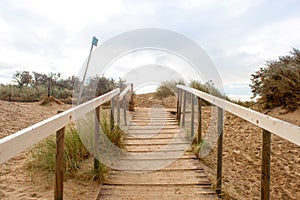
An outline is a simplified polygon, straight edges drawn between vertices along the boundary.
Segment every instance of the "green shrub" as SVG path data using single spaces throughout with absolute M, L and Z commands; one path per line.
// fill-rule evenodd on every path
M 181 85 L 185 85 L 185 82 L 182 80 L 171 80 L 173 81 L 168 81 L 162 82 L 160 86 L 157 89 L 155 93 L 155 96 L 159 98 L 164 98 L 170 96 L 175 96 L 176 93 L 177 95 L 178 90 L 179 89 L 175 86 L 179 84 Z
M 265 67 L 260 69 L 250 76 L 252 82 L 250 86 L 253 93 L 253 97 L 259 97 L 257 101 L 264 105 L 265 108 L 272 108 L 282 106 L 291 111 L 295 110 L 300 104 L 300 50 L 294 49 L 289 53 L 292 55 L 282 56 L 278 60 L 268 61 Z
M 222 98 L 228 98 L 218 90 L 214 85 L 212 81 L 209 81 L 203 84 L 200 81 L 192 80 L 189 85 L 191 87 L 201 91 L 212 95 L 215 96 Z

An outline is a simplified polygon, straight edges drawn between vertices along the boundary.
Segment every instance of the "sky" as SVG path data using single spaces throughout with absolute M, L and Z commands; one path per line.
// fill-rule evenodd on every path
M 280 56 L 286 55 L 294 48 L 300 48 L 300 1 L 294 0 L 229 0 L 225 1 L 213 0 L 119 0 L 102 1 L 96 0 L 91 1 L 47 0 L 0 0 L 0 83 L 11 83 L 13 73 L 17 71 L 34 71 L 42 73 L 59 72 L 65 77 L 78 74 L 89 52 L 93 35 L 97 37 L 100 44 L 121 33 L 142 28 L 159 28 L 175 31 L 188 37 L 200 45 L 212 60 L 221 77 L 225 90 L 228 95 L 241 97 L 250 95 L 250 75 L 265 65 L 266 61 L 276 59 Z M 133 62 L 132 58 L 127 62 Z M 147 63 L 151 61 L 148 57 Z

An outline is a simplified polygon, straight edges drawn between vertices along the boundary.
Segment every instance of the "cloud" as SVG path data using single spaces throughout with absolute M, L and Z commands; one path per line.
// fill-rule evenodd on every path
M 276 22 L 260 29 L 252 32 L 246 39 L 245 37 L 244 43 L 239 46 L 238 51 L 256 55 L 261 59 L 267 60 L 270 59 L 276 59 L 280 55 L 286 55 L 288 51 L 289 51 L 294 47 L 300 47 L 300 27 L 299 25 L 300 21 L 300 17 L 294 17 L 296 18 L 287 19 Z
M 299 2 L 291 0 L 283 1 L 269 1 L 257 0 L 251 1 L 230 0 L 226 1 L 210 0 L 176 0 L 154 1 L 142 0 L 138 1 L 132 0 L 117 0 L 104 2 L 95 0 L 82 2 L 76 1 L 62 1 L 54 0 L 50 1 L 28 0 L 21 1 L 15 0 L 1 0 L 0 5 L 0 74 L 12 74 L 16 69 L 20 69 L 45 73 L 55 70 L 67 75 L 77 74 L 84 61 L 88 55 L 92 36 L 96 35 L 101 43 L 123 32 L 146 27 L 153 27 L 174 30 L 187 36 L 198 43 L 204 49 L 214 62 L 221 76 L 224 85 L 227 86 L 235 83 L 248 84 L 251 74 L 260 66 L 264 65 L 266 60 L 275 59 L 279 56 L 287 54 L 293 47 L 300 48 L 300 32 L 299 25 L 300 17 Z M 154 62 L 168 62 L 172 64 L 175 60 L 161 56 Z M 133 62 L 129 58 L 126 63 Z M 118 68 L 112 73 L 118 73 Z

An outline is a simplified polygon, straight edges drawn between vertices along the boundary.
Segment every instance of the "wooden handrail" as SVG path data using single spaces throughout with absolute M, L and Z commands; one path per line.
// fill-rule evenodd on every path
M 212 104 L 217 106 L 253 124 L 279 136 L 299 146 L 300 146 L 300 127 L 292 124 L 270 116 L 261 113 L 241 106 L 230 102 L 220 98 L 186 86 L 181 85 L 177 85 L 177 87 L 183 90 L 191 93 L 207 101 Z
M 121 101 L 125 96 L 130 89 L 132 87 L 130 85 L 128 86 L 120 93 L 119 97 L 119 101 Z
M 79 118 L 96 108 L 98 106 L 109 100 L 120 93 L 120 89 L 116 89 L 103 95 L 82 104 L 42 121 L 8 136 L 0 139 L 0 164 L 1 164 L 42 140 L 48 136 L 54 133 L 58 130 L 69 124 L 69 123 L 73 121 L 74 117 Z
M 218 136 L 217 170 L 217 177 L 216 190 L 217 194 L 221 194 L 222 182 L 222 166 L 223 144 L 223 112 L 224 110 L 233 114 L 263 129 L 262 150 L 261 178 L 261 199 L 266 200 L 270 199 L 270 162 L 271 140 L 271 133 L 273 133 L 299 146 L 300 146 L 300 127 L 278 119 L 258 112 L 241 106 L 230 102 L 220 98 L 186 86 L 180 85 L 176 85 L 179 89 L 178 93 L 177 116 L 178 121 L 180 122 L 181 108 L 181 98 L 182 90 L 186 95 L 186 91 L 198 97 L 198 120 L 199 118 L 198 127 L 198 144 L 201 140 L 201 100 L 203 99 L 212 104 L 218 107 Z M 185 109 L 183 107 L 183 121 L 184 119 Z M 193 114 L 191 122 L 193 124 Z M 191 130 L 192 136 L 194 130 Z M 192 113 L 193 111 L 193 105 L 192 103 Z M 184 127 L 184 120 L 182 124 Z

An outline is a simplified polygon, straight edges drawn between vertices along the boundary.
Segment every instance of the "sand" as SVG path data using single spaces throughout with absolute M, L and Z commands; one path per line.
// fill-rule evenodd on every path
M 260 180 L 261 158 L 261 143 L 262 133 L 261 129 L 233 115 L 226 113 L 224 131 L 223 181 L 224 191 L 230 195 L 233 199 L 260 199 Z M 29 155 L 29 149 L 4 164 L 0 165 L 0 199 L 53 199 L 53 178 L 49 174 L 37 173 L 33 173 L 25 167 L 26 161 Z M 300 199 L 300 147 L 272 134 L 271 173 L 271 199 Z M 36 103 L 13 103 L 0 101 L 1 110 L 0 111 L 0 137 L 6 136 L 53 115 L 59 110 L 64 110 L 71 107 L 67 105 L 40 106 Z M 96 182 L 89 180 L 85 180 L 67 179 L 65 183 L 65 199 L 95 199 L 100 189 L 100 185 Z M 156 104 L 160 104 L 169 108 L 176 106 L 176 98 L 170 98 L 162 103 L 150 95 L 146 95 L 137 99 L 136 105 L 142 107 L 152 106 Z M 292 113 L 283 114 L 282 109 L 275 109 L 266 113 L 298 125 L 300 125 L 300 111 L 299 109 Z M 216 145 L 213 150 L 203 161 L 206 166 L 206 172 L 209 176 L 212 182 L 215 182 L 216 160 Z M 208 106 L 203 106 L 203 133 L 205 134 L 210 122 L 210 117 L 212 108 Z M 86 160 L 87 166 L 92 164 L 92 161 Z M 150 98 L 150 103 L 146 100 Z M 186 118 L 189 119 L 189 113 Z
M 27 200 L 42 199 L 53 199 L 54 194 L 53 185 L 53 175 L 42 172 L 37 172 L 27 168 L 27 162 L 30 157 L 30 148 L 0 166 L 0 199 L 8 199 L 12 200 L 21 199 Z M 41 106 L 37 103 L 23 103 L 0 101 L 0 139 L 15 132 L 54 115 L 59 111 L 62 111 L 71 108 L 71 105 L 58 105 L 54 103 L 48 106 Z M 91 180 L 86 180 L 79 177 L 76 179 L 68 177 L 64 183 L 64 199 L 95 199 L 100 189 L 100 184 Z M 92 169 L 93 160 L 90 159 L 83 163 L 84 167 Z

